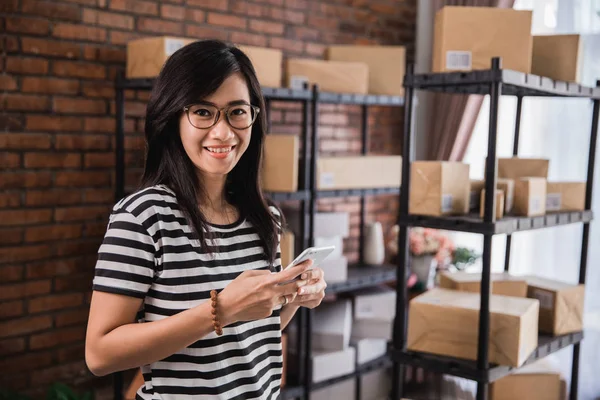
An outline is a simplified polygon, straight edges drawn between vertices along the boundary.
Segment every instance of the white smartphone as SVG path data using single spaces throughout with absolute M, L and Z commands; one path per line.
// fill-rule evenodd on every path
M 325 247 L 310 247 L 306 249 L 291 262 L 286 268 L 292 267 L 309 259 L 313 261 L 311 268 L 318 266 L 322 261 L 326 259 L 329 255 L 335 248 L 335 246 L 327 246 Z M 295 278 L 281 283 L 278 285 L 284 285 L 296 281 L 300 279 L 300 274 Z

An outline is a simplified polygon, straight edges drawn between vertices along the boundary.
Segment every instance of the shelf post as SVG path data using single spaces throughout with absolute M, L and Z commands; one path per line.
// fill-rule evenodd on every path
M 490 102 L 488 148 L 486 160 L 485 179 L 485 187 L 484 222 L 490 224 L 495 223 L 496 219 L 495 211 L 496 205 L 497 169 L 497 159 L 496 155 L 499 102 L 502 88 L 500 80 L 496 80 L 490 84 Z M 487 371 L 489 367 L 488 359 L 490 319 L 489 304 L 491 294 L 490 289 L 492 238 L 492 234 L 484 234 L 483 265 L 481 284 L 479 328 L 478 333 L 478 343 L 477 366 L 480 371 Z M 477 400 L 487 400 L 487 383 L 478 382 L 477 389 Z M 501 59 L 495 56 L 492 60 L 492 70 L 497 71 L 501 69 Z
M 361 105 L 361 155 L 367 155 L 369 148 L 369 142 L 368 137 L 369 131 L 368 120 L 369 116 L 368 111 L 369 109 L 367 105 Z M 360 218 L 359 249 L 359 259 L 360 265 L 364 265 L 364 245 L 363 247 L 366 218 L 366 196 L 360 196 Z
M 592 125 L 590 139 L 587 176 L 586 184 L 585 207 L 586 210 L 591 210 L 592 206 L 592 201 L 594 177 L 595 158 L 600 115 L 600 99 L 593 99 Z M 587 271 L 588 251 L 590 228 L 590 223 L 586 222 L 583 226 L 582 245 L 580 263 L 579 284 L 585 284 Z M 574 344 L 573 353 L 570 398 L 570 400 L 577 400 L 578 396 L 578 378 L 580 358 L 580 343 Z M 596 83 L 596 87 L 600 87 L 600 79 Z
M 125 194 L 124 172 L 125 168 L 124 157 L 124 88 L 122 84 L 123 78 L 121 74 L 117 78 L 115 86 L 115 103 L 116 125 L 115 150 L 115 202 L 117 202 L 123 198 Z
M 409 257 L 408 234 L 408 227 L 400 222 L 399 218 L 398 223 L 399 227 L 398 244 L 396 285 L 396 311 L 393 332 L 393 350 L 398 351 L 405 351 L 406 342 L 408 297 L 406 284 L 407 280 L 407 264 Z M 413 127 L 413 107 L 414 87 L 405 85 L 405 101 L 402 152 L 402 158 L 401 185 L 399 199 L 399 214 L 400 218 L 408 216 L 409 208 L 410 168 L 414 153 L 412 141 L 414 136 Z M 399 399 L 403 396 L 404 367 L 397 361 L 393 362 L 393 374 L 392 399 Z M 405 82 L 408 77 L 412 80 L 414 66 L 410 63 L 406 69 Z
M 513 147 L 513 157 L 518 155 L 519 142 L 520 136 L 520 132 L 521 114 L 523 97 L 520 93 L 517 96 L 517 106 L 516 113 L 514 134 Z M 508 234 L 506 239 L 505 260 L 505 264 L 504 268 L 505 272 L 509 272 L 510 266 L 510 257 L 511 249 L 512 235 Z

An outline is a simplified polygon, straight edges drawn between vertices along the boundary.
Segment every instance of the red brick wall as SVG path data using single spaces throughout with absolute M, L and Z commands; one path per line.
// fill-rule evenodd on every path
M 372 43 L 406 45 L 412 61 L 416 15 L 416 0 L 173 0 L 160 2 L 155 0 L 1 0 L 0 6 L 0 92 L 0 162 L 2 169 L 0 176 L 0 387 L 40 391 L 56 379 L 72 383 L 89 377 L 83 359 L 85 326 L 95 257 L 113 200 L 114 182 L 114 77 L 125 66 L 125 42 L 143 36 L 165 34 L 195 37 L 215 37 L 240 43 L 278 48 L 291 56 L 323 57 L 327 43 Z M 321 150 L 325 153 L 357 153 L 360 146 L 360 108 L 323 105 L 321 109 Z M 142 140 L 142 117 L 148 92 L 129 92 L 126 113 L 128 183 L 133 184 L 139 175 Z M 402 126 L 402 109 L 373 110 L 370 119 L 372 151 L 399 154 Z M 273 104 L 273 132 L 300 132 L 300 111 L 297 105 Z M 396 206 L 396 198 L 388 196 L 369 201 L 370 219 L 382 220 L 389 229 Z M 358 211 L 358 199 L 322 201 L 319 208 Z M 354 238 L 347 240 L 347 252 L 351 259 L 356 259 L 358 215 L 352 218 Z

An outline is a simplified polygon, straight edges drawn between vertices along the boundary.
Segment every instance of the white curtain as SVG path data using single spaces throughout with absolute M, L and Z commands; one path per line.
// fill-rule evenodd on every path
M 526 157 L 542 157 L 550 159 L 549 180 L 582 180 L 586 179 L 592 112 L 591 100 L 579 99 L 561 99 L 523 98 L 519 155 Z M 518 233 L 513 236 L 511 258 L 511 272 L 518 274 L 532 274 L 577 283 L 581 248 L 582 224 L 562 227 Z M 600 0 L 516 0 L 514 8 L 533 10 L 532 34 L 553 33 L 566 33 L 597 34 L 588 37 L 588 43 L 594 42 L 596 46 L 585 46 L 583 79 L 581 83 L 594 87 L 596 79 L 600 79 Z M 600 382 L 598 373 L 600 362 L 600 221 L 600 153 L 596 158 L 593 204 L 596 220 L 592 223 L 589 245 L 585 317 L 585 337 L 581 351 L 579 400 L 595 400 L 600 398 Z M 489 97 L 486 97 L 464 160 L 471 165 L 471 178 L 482 180 L 487 143 L 489 114 Z M 500 105 L 497 152 L 499 157 L 507 157 L 512 155 L 514 124 L 516 112 L 516 97 L 502 97 Z M 494 237 L 492 270 L 496 272 L 502 271 L 504 266 L 505 236 Z M 556 354 L 552 359 L 570 383 L 572 347 Z M 455 235 L 458 244 L 482 249 L 482 236 L 459 233 Z

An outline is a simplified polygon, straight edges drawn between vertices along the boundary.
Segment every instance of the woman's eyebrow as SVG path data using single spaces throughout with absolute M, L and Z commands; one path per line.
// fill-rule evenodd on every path
M 228 106 L 242 105 L 246 105 L 251 104 L 247 101 L 242 99 L 237 99 L 239 100 L 234 100 L 227 103 Z M 218 104 L 209 101 L 203 100 L 199 100 L 196 104 L 210 105 L 215 107 L 218 108 Z

